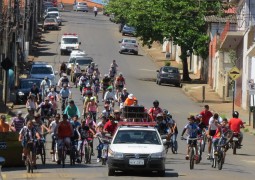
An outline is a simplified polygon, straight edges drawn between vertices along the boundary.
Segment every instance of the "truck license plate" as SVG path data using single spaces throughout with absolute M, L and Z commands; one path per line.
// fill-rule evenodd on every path
M 142 159 L 129 159 L 129 164 L 132 165 L 139 165 L 137 166 L 141 165 L 144 165 L 144 160 Z

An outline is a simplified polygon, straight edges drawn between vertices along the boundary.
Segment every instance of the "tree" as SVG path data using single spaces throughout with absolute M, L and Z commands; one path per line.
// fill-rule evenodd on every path
M 208 11 L 206 10 L 210 9 L 210 14 L 214 9 L 211 3 L 215 3 L 218 1 L 208 3 L 206 0 L 139 0 L 111 0 L 108 5 L 107 8 L 118 17 L 122 17 L 131 25 L 136 27 L 137 35 L 144 42 L 142 43 L 150 46 L 154 41 L 158 41 L 162 42 L 163 37 L 172 37 L 174 44 L 179 45 L 181 49 L 181 53 L 180 57 L 183 65 L 183 81 L 190 81 L 187 58 L 192 53 L 199 55 L 204 59 L 208 56 L 208 48 L 209 38 L 207 34 L 207 27 L 204 18 Z

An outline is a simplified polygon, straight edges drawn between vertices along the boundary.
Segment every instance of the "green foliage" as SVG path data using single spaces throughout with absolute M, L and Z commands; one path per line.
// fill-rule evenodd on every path
M 249 130 L 250 129 L 246 128 L 245 127 L 244 132 L 249 132 Z
M 171 62 L 169 61 L 165 61 L 165 66 L 171 66 Z
M 237 61 L 237 55 L 235 50 L 231 49 L 230 51 L 229 49 L 229 54 L 230 62 L 231 62 L 233 66 L 235 66 Z
M 199 0 L 127 0 L 111 0 L 107 6 L 107 11 L 114 13 L 116 18 L 123 20 L 130 25 L 135 26 L 137 35 L 142 41 L 143 45 L 150 46 L 154 41 L 158 41 L 162 42 L 164 37 L 172 37 L 175 44 L 181 46 L 181 56 L 183 68 L 183 80 L 190 80 L 189 76 L 187 58 L 191 52 L 201 56 L 205 60 L 208 55 L 208 49 L 209 38 L 207 34 L 207 27 L 204 18 L 207 14 L 218 12 L 220 12 L 221 8 L 220 0 L 213 1 Z

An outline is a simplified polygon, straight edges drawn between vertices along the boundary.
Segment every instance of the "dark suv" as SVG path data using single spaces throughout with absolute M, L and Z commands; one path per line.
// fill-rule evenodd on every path
M 164 66 L 160 68 L 161 69 L 156 71 L 158 72 L 157 75 L 156 82 L 159 86 L 160 85 L 163 83 L 168 84 L 172 84 L 178 87 L 180 87 L 180 80 L 181 82 L 180 74 L 178 68 L 169 66 Z

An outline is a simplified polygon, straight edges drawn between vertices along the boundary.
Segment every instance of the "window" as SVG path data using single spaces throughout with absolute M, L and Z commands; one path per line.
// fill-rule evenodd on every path
M 53 71 L 51 67 L 48 67 L 44 66 L 46 67 L 40 66 L 36 67 L 32 67 L 31 72 L 31 74 L 53 74 Z
M 178 69 L 169 67 L 164 67 L 162 71 L 164 72 L 171 73 L 178 73 Z
M 126 39 L 124 41 L 125 43 L 129 43 L 136 44 L 136 40 L 132 40 Z
M 81 2 L 77 5 L 85 6 L 88 4 Z
M 156 131 L 144 130 L 119 130 L 114 140 L 113 144 L 148 144 L 161 145 L 161 142 L 159 137 Z
M 30 88 L 32 88 L 33 84 L 36 83 L 37 87 L 40 87 L 40 82 L 42 81 L 38 80 L 34 81 L 28 80 L 23 80 L 25 81 L 21 81 L 21 86 L 20 84 L 21 89 Z
M 62 41 L 63 44 L 77 44 L 78 42 L 78 38 L 63 38 Z

